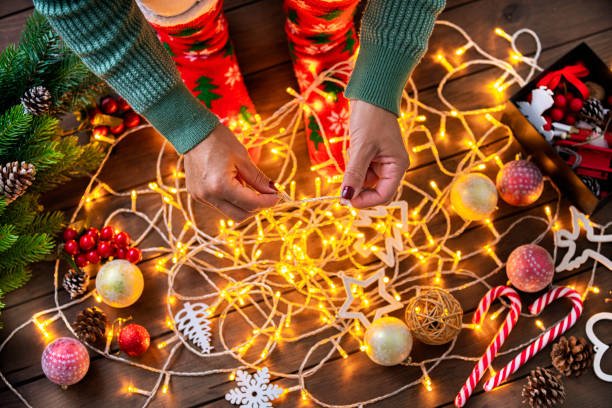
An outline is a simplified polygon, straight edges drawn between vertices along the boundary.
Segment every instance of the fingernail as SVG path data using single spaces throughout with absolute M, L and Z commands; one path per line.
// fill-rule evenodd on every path
M 353 198 L 355 191 L 353 187 L 349 186 L 344 186 L 341 193 L 341 196 L 343 199 L 350 200 Z
M 279 191 L 278 190 L 276 187 L 274 182 L 272 181 L 269 182 L 269 187 L 275 191 Z

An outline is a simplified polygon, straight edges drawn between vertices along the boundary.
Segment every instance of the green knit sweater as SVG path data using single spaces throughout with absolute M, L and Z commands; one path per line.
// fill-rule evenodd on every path
M 110 85 L 121 95 L 183 154 L 204 139 L 219 123 L 217 117 L 200 103 L 183 84 L 172 60 L 139 10 L 134 0 L 34 0 L 36 7 L 91 70 Z M 361 44 L 357 62 L 345 93 L 348 98 L 363 100 L 398 114 L 402 91 L 409 75 L 424 53 L 437 15 L 444 6 L 446 0 L 369 0 L 363 17 L 360 36 Z

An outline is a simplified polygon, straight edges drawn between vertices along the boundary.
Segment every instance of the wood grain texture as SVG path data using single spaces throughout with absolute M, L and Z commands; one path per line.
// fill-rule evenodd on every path
M 612 63 L 610 3 L 604 0 L 588 0 L 582 3 L 563 0 L 551 4 L 524 0 L 449 0 L 442 17 L 462 26 L 484 47 L 496 54 L 507 48 L 507 43 L 491 34 L 496 25 L 510 32 L 522 27 L 533 28 L 541 37 L 544 51 L 540 61 L 544 67 L 581 41 L 586 41 L 608 64 Z M 136 406 L 145 401 L 139 396 L 128 396 L 118 388 L 131 382 L 142 388 L 151 388 L 156 376 L 94 355 L 89 373 L 81 383 L 62 392 L 42 375 L 40 357 L 44 344 L 35 328 L 29 327 L 12 339 L 0 357 L 0 368 L 34 406 Z M 280 0 L 227 0 L 224 5 L 240 63 L 250 92 L 260 114 L 266 117 L 290 98 L 283 89 L 296 86 L 287 52 Z M 346 403 L 380 394 L 419 378 L 421 373 L 412 368 L 375 366 L 350 341 L 343 345 L 349 354 L 349 359 L 334 357 L 306 384 L 317 398 L 332 403 Z M 117 147 L 101 178 L 122 192 L 145 186 L 154 176 L 154 162 L 163 140 L 156 132 L 146 129 Z M 6 307 L 1 316 L 5 327 L 0 333 L 0 341 L 15 327 L 37 311 L 53 306 L 52 267 L 48 262 L 34 266 L 34 275 L 29 284 L 5 297 Z M 450 406 L 457 391 L 474 364 L 449 360 L 432 372 L 434 389 L 430 394 L 419 385 L 375 406 L 380 407 L 415 406 Z M 233 386 L 224 374 L 201 378 L 173 378 L 169 396 L 157 398 L 152 406 L 187 406 L 228 407 L 223 395 Z M 163 323 L 165 316 L 161 306 L 166 290 L 166 280 L 154 271 L 155 255 L 150 255 L 140 265 L 147 279 L 143 298 L 128 310 L 136 322 L 147 322 L 154 343 L 170 333 Z M 435 85 L 443 72 L 430 56 L 440 50 L 450 53 L 463 42 L 443 28 L 435 31 L 430 43 L 430 55 L 425 57 L 413 77 L 420 91 L 419 97 L 427 103 L 436 104 Z M 447 97 L 463 108 L 493 103 L 483 86 L 498 77 L 493 69 L 479 69 L 461 73 L 448 84 Z M 468 405 L 475 407 L 517 407 L 521 388 L 528 371 L 538 365 L 550 365 L 547 348 L 513 376 L 507 384 L 492 393 L 483 393 L 479 387 Z M 568 396 L 567 406 L 605 407 L 612 396 L 612 390 L 589 371 L 580 378 L 565 380 Z M 0 3 L 0 25 L 0 48 L 15 40 L 31 10 L 21 11 L 31 3 L 27 0 Z M 317 338 L 294 344 L 283 344 L 267 363 L 274 369 L 296 372 L 306 351 Z M 548 187 L 537 203 L 524 209 L 501 204 L 494 221 L 498 230 L 504 230 L 520 216 L 543 213 L 543 207 L 556 197 Z M 425 152 L 414 157 L 409 176 L 411 181 L 424 188 L 431 179 L 444 186 L 449 179 L 441 175 L 431 156 Z M 496 329 L 496 324 L 487 320 L 482 333 L 461 332 L 455 352 L 479 357 Z M 596 281 L 603 293 L 591 297 L 585 306 L 584 316 L 569 333 L 583 336 L 586 316 L 610 308 L 602 299 L 612 287 L 610 273 L 599 268 Z M 66 184 L 45 197 L 47 206 L 72 211 L 85 184 L 82 180 Z M 543 227 L 525 223 L 515 228 L 495 249 L 502 260 L 518 245 L 531 240 Z M 463 133 L 454 123 L 448 125 L 449 143 L 440 147 L 445 167 L 454 168 L 464 151 L 461 139 Z M 491 237 L 487 229 L 475 224 L 449 245 L 466 251 L 483 245 Z M 195 359 L 184 349 L 176 358 L 172 368 L 187 371 L 226 366 L 227 361 L 221 358 L 212 360 Z M 91 224 L 98 224 L 114 209 L 128 205 L 130 199 L 103 197 L 85 214 Z M 471 287 L 458 293 L 467 322 L 484 291 L 481 287 Z M 229 313 L 224 334 L 236 342 L 244 338 L 247 327 L 237 313 Z M 554 278 L 557 284 L 585 285 L 591 270 L 586 266 L 575 271 L 560 273 Z M 530 318 L 520 322 L 504 350 L 538 333 Z M 204 206 L 196 206 L 200 228 L 213 233 L 220 214 Z M 567 303 L 560 301 L 550 307 L 541 318 L 549 324 L 567 313 Z M 412 355 L 415 360 L 441 355 L 445 347 L 427 347 L 417 343 Z M 162 364 L 168 351 L 152 348 L 140 361 L 157 366 Z M 467 269 L 488 271 L 495 265 L 490 258 L 465 261 Z M 3 385 L 0 389 L 0 405 L 10 407 L 22 405 Z M 304 137 L 299 137 L 295 146 L 302 170 L 308 167 Z M 313 406 L 299 400 L 299 395 L 291 394 L 275 405 L 286 407 Z M 311 176 L 303 170 L 296 178 L 301 191 L 312 193 Z M 137 202 L 140 209 L 153 209 L 159 204 L 154 197 L 143 197 Z M 599 222 L 612 220 L 612 205 L 608 205 L 594 217 Z M 500 134 L 492 138 L 486 149 L 497 149 L 505 143 L 506 135 Z M 312 327 L 319 316 L 304 316 L 295 327 Z M 187 288 L 194 278 L 187 272 L 179 278 L 178 287 Z M 123 218 L 116 222 L 136 232 L 143 227 Z M 265 158 L 261 168 L 270 175 L 274 175 L 275 163 Z M 612 334 L 609 325 L 602 328 L 602 340 L 610 342 Z M 462 277 L 450 276 L 444 280 L 448 286 L 462 283 Z M 502 158 L 508 159 L 521 149 L 514 143 Z M 491 279 L 490 284 L 505 284 L 503 271 Z M 61 324 L 54 324 L 51 329 L 54 335 L 66 334 Z M 541 245 L 552 250 L 553 244 L 550 233 Z M 510 359 L 509 354 L 494 362 L 497 369 Z M 431 223 L 433 233 L 443 228 L 443 223 Z M 328 350 L 324 348 L 314 353 L 313 362 Z M 78 306 L 67 313 L 70 320 L 79 312 Z M 60 303 L 67 302 L 67 294 L 60 289 Z M 124 312 L 105 308 L 110 317 Z M 294 385 L 286 381 L 273 378 L 280 386 Z M 607 371 L 612 372 L 612 360 L 607 358 Z M 524 52 L 533 50 L 533 44 L 525 44 Z M 146 246 L 155 244 L 155 238 L 147 238 Z M 163 175 L 168 176 L 172 169 L 166 165 Z M 564 212 L 563 225 L 569 222 L 568 213 Z M 405 196 L 409 203 L 419 199 Z M 258 353 L 256 344 L 250 353 Z M 409 260 L 400 267 L 409 267 Z

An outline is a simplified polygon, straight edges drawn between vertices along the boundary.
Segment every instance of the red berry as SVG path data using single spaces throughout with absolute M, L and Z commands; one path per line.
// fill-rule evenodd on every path
M 126 232 L 119 232 L 119 233 L 115 235 L 114 240 L 115 244 L 119 247 L 123 247 L 124 248 L 129 246 L 131 241 L 131 239 L 128 233 Z
M 100 262 L 101 258 L 99 254 L 96 250 L 92 250 L 88 252 L 86 256 L 89 263 L 93 264 L 97 264 Z
M 97 248 L 97 252 L 101 258 L 107 258 L 111 256 L 113 251 L 113 247 L 111 242 L 106 241 L 100 241 L 98 244 Z
M 116 249 L 115 256 L 118 259 L 125 259 L 127 255 L 127 249 L 122 247 L 119 247 Z
M 550 112 L 550 116 L 553 121 L 557 122 L 563 119 L 564 115 L 564 111 L 562 109 L 558 108 L 552 108 Z
M 79 242 L 79 247 L 83 250 L 87 251 L 91 249 L 95 246 L 95 242 L 94 238 L 90 235 L 89 234 L 85 234 L 80 237 Z
M 569 105 L 570 109 L 575 112 L 579 112 L 582 108 L 583 107 L 583 103 L 582 99 L 578 98 L 573 98 L 575 99 L 572 99 Z
M 82 268 L 87 266 L 89 263 L 88 259 L 87 254 L 83 253 L 81 253 L 75 256 L 75 261 L 78 267 Z
M 117 98 L 118 106 L 118 113 L 123 113 L 131 109 L 131 107 L 125 99 L 121 97 L 119 97 Z
M 99 237 L 99 230 L 95 227 L 91 227 L 87 230 L 87 234 L 94 236 L 96 239 L 96 241 Z
M 543 116 L 546 121 L 546 124 L 543 125 L 543 129 L 546 131 L 550 131 L 552 128 L 552 122 L 550 117 L 548 116 Z
M 565 118 L 565 123 L 571 126 L 575 124 L 576 122 L 576 116 L 573 114 L 567 114 Z
M 110 226 L 106 226 L 101 230 L 100 235 L 100 239 L 104 241 L 109 241 L 113 239 L 114 235 L 114 229 Z
M 71 255 L 77 255 L 79 252 L 79 246 L 76 241 L 74 239 L 67 241 L 64 246 L 64 248 L 65 252 Z
M 567 99 L 564 95 L 560 94 L 559 94 L 554 97 L 554 106 L 560 108 L 564 108 L 567 104 Z
M 63 239 L 65 242 L 76 239 L 78 235 L 78 232 L 74 229 L 69 227 L 65 229 L 63 233 Z
M 141 252 L 138 248 L 134 247 L 130 248 L 129 248 L 126 255 L 126 259 L 130 262 L 134 264 L 135 264 L 141 261 L 142 257 L 142 253 Z
M 572 100 L 576 98 L 574 94 L 570 92 L 567 92 L 565 95 L 566 98 L 568 103 Z
M 131 128 L 135 127 L 139 125 L 141 121 L 141 117 L 135 112 L 131 111 L 132 112 L 127 112 L 124 117 L 124 121 L 125 125 L 127 128 Z
M 117 125 L 109 128 L 110 132 L 114 135 L 118 135 L 124 132 L 125 128 L 125 124 L 122 122 Z
M 110 115 L 116 112 L 118 108 L 118 103 L 113 97 L 109 96 L 104 98 L 103 98 L 100 103 L 100 107 L 102 111 L 106 114 Z
M 94 137 L 97 136 L 107 136 L 109 132 L 109 130 L 108 126 L 98 125 L 93 128 L 93 133 Z

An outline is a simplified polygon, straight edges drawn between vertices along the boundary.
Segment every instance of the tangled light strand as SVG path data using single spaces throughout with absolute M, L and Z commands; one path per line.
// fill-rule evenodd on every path
M 543 231 L 531 242 L 540 242 L 550 230 L 558 229 L 560 194 L 554 185 L 549 183 L 557 194 L 554 212 L 547 206 L 545 216 L 526 215 L 516 220 L 500 233 L 489 219 L 484 224 L 494 237 L 487 245 L 470 252 L 453 251 L 447 243 L 466 232 L 470 222 L 455 226 L 448 201 L 450 184 L 441 189 L 435 181 L 430 181 L 431 192 L 413 184 L 408 173 L 395 197 L 397 204 L 405 191 L 417 202 L 410 208 L 394 205 L 361 211 L 340 205 L 337 194 L 340 176 L 314 179 L 314 197 L 305 198 L 297 195 L 296 175 L 298 168 L 293 146 L 304 113 L 313 114 L 320 126 L 316 107 L 307 104 L 313 92 L 328 100 L 318 88 L 323 81 L 339 82 L 333 75 L 350 73 L 351 62 L 343 62 L 322 73 L 302 95 L 288 88 L 294 98 L 265 120 L 258 118 L 255 124 L 230 122 L 229 126 L 243 137 L 247 147 L 263 146 L 282 161 L 275 179 L 284 199 L 277 207 L 260 212 L 242 225 L 221 219 L 217 233 L 208 232 L 198 226 L 195 206 L 184 185 L 181 157 L 171 177 L 165 177 L 162 170 L 166 157 L 162 146 L 156 162 L 157 178 L 145 188 L 119 193 L 99 178 L 113 148 L 133 132 L 128 132 L 112 145 L 97 172 L 93 175 L 70 221 L 75 222 L 84 210 L 104 195 L 130 198 L 130 207 L 114 210 L 104 222 L 110 225 L 119 215 L 139 218 L 147 225 L 134 241 L 137 245 L 152 235 L 161 240 L 162 245 L 141 249 L 145 253 L 156 256 L 155 269 L 167 276 L 166 313 L 171 334 L 157 343 L 158 349 L 173 344 L 161 367 L 150 366 L 110 353 L 110 345 L 115 333 L 111 331 L 105 348 L 87 347 L 106 358 L 154 373 L 158 377 L 151 391 L 129 386 L 129 392 L 146 396 L 143 406 L 147 406 L 160 392 L 167 394 L 172 376 L 199 377 L 226 373 L 232 378 L 237 369 L 259 369 L 281 343 L 295 343 L 311 338 L 317 340 L 307 351 L 296 370 L 289 372 L 270 369 L 270 375 L 294 382 L 285 392 L 300 392 L 303 397 L 325 407 L 345 407 L 362 406 L 386 399 L 420 383 L 428 390 L 432 390 L 431 372 L 441 363 L 448 360 L 475 361 L 480 357 L 453 355 L 456 337 L 439 357 L 403 363 L 421 370 L 422 375 L 391 392 L 345 405 L 327 402 L 310 392 L 306 381 L 338 354 L 344 358 L 354 351 L 345 349 L 353 338 L 364 351 L 363 326 L 358 319 L 338 319 L 337 314 L 345 298 L 341 276 L 349 276 L 360 280 L 381 268 L 388 268 L 384 280 L 388 291 L 397 301 L 428 287 L 440 287 L 443 277 L 454 276 L 468 281 L 454 286 L 444 286 L 450 292 L 457 292 L 479 284 L 485 291 L 491 288 L 487 280 L 502 270 L 504 265 L 492 249 L 523 222 L 539 223 Z M 523 87 L 539 69 L 537 63 L 541 50 L 539 39 L 533 31 L 522 29 L 511 36 L 497 28 L 494 33 L 510 42 L 513 62 L 522 62 L 531 68 L 523 78 L 511 63 L 493 56 L 482 49 L 459 27 L 447 21 L 438 21 L 438 25 L 454 30 L 465 39 L 466 44 L 454 52 L 459 56 L 472 49 L 479 57 L 454 67 L 441 53 L 434 57 L 447 71 L 437 87 L 437 97 L 447 109 L 439 110 L 420 102 L 417 89 L 411 78 L 403 96 L 400 125 L 406 145 L 416 154 L 429 150 L 442 174 L 451 177 L 482 169 L 491 164 L 502 166 L 501 155 L 508 150 L 512 141 L 512 131 L 492 116 L 504 108 L 503 104 L 480 109 L 461 111 L 443 96 L 444 86 L 459 72 L 474 66 L 495 67 L 502 74 L 492 85 L 493 91 L 501 93 L 514 83 Z M 218 320 L 218 332 L 212 335 L 219 351 L 204 354 L 176 329 L 173 319 L 181 302 L 206 301 L 210 318 Z M 39 312 L 10 333 L 0 346 L 0 352 L 16 333 L 33 323 L 48 337 L 45 327 L 59 318 L 75 336 L 64 311 L 97 295 L 94 290 L 77 300 L 62 305 L 59 300 L 60 264 L 57 260 L 54 275 L 54 298 L 56 307 Z M 437 142 L 446 137 L 446 125 L 449 120 L 457 120 L 466 136 L 467 149 L 454 169 L 447 168 L 438 151 Z M 170 368 L 175 355 L 182 346 L 200 358 L 230 357 L 233 364 L 227 367 L 201 371 L 178 371 Z M 352 294 L 362 313 L 370 320 L 385 301 L 375 291 L 356 286 Z M 195 271 L 208 291 L 198 295 L 186 295 L 175 287 L 177 277 L 185 271 Z M 246 341 L 226 335 L 226 320 L 231 316 L 240 316 L 251 329 Z M 478 274 L 464 267 L 466 261 L 478 257 L 490 258 L 497 264 L 491 271 Z M 516 47 L 516 38 L 523 34 L 531 35 L 537 47 L 532 57 L 523 56 Z M 159 197 L 160 207 L 144 211 L 139 210 L 139 196 Z M 293 328 L 292 321 L 301 316 L 318 316 L 317 323 L 309 328 Z M 480 134 L 474 131 L 468 119 L 482 116 L 491 127 Z M 329 138 L 323 133 L 323 139 L 330 158 L 330 143 L 343 143 L 345 155 L 348 136 Z M 425 125 L 427 118 L 424 113 L 438 118 L 439 127 L 435 132 Z M 26 406 L 30 405 L 0 371 L 0 377 Z M 505 142 L 492 153 L 490 146 L 504 139 L 494 139 L 496 130 L 504 133 Z M 416 146 L 409 141 L 419 135 L 424 135 L 427 141 Z M 593 283 L 596 267 L 595 262 L 583 298 Z M 339 165 L 332 159 L 310 170 Z M 504 355 L 523 348 L 530 340 L 499 354 Z M 312 357 L 324 346 L 330 347 L 314 362 Z M 262 350 L 254 355 L 248 351 L 256 347 Z M 53 315 L 42 323 L 37 318 Z M 603 231 L 607 226 L 593 226 Z

